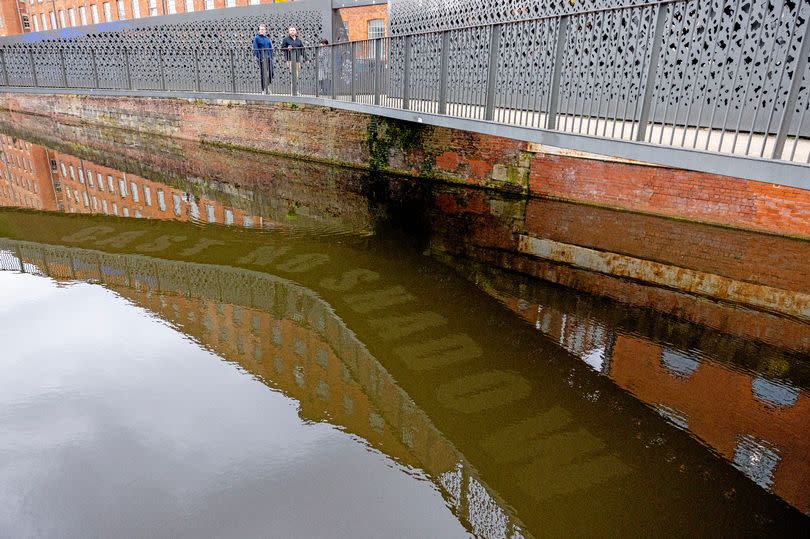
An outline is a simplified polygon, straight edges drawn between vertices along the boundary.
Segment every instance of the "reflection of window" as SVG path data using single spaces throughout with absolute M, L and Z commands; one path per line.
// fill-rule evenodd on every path
M 157 190 L 158 205 L 160 210 L 162 211 L 166 211 L 166 207 L 165 196 L 164 191 L 160 189 Z
M 182 200 L 180 196 L 180 195 L 175 193 L 174 195 L 173 193 L 173 209 L 176 216 L 180 216 L 181 212 L 181 204 Z
M 759 440 L 748 435 L 738 437 L 734 455 L 734 465 L 753 481 L 768 490 L 773 483 L 773 475 L 780 458 L 776 450 L 763 440 Z
M 111 194 L 115 194 L 115 187 L 114 189 L 113 179 L 111 175 L 107 175 L 107 181 L 108 189 Z
M 667 406 L 660 404 L 654 406 L 655 410 L 664 418 L 677 427 L 684 430 L 688 430 L 688 423 L 686 415 L 683 413 Z
M 102 209 L 104 213 L 104 214 L 108 214 L 108 205 L 106 200 L 102 199 L 101 205 L 102 203 Z
M 690 376 L 696 371 L 699 366 L 699 362 L 697 358 L 688 355 L 678 350 L 663 348 L 661 354 L 661 361 L 664 367 L 672 374 L 677 377 L 681 377 L 685 378 Z
M 798 389 L 783 383 L 769 380 L 762 377 L 757 377 L 752 382 L 752 391 L 755 397 L 761 401 L 774 406 L 787 407 L 792 406 L 798 401 Z
M 98 189 L 103 192 L 105 191 L 104 185 L 103 178 L 101 173 L 97 173 L 97 177 Z
M 149 187 L 148 186 L 144 186 L 143 188 L 145 205 L 146 203 L 147 207 L 152 205 L 151 198 L 151 191 Z
M 139 202 L 139 193 L 137 184 L 133 181 L 131 181 L 130 184 L 130 188 L 132 196 L 133 201 L 135 202 Z
M 119 186 L 120 194 L 121 198 L 126 198 L 127 196 L 127 188 L 124 179 L 120 178 L 119 179 Z
M 118 216 L 118 206 L 116 202 L 113 202 L 112 204 L 113 214 L 117 216 Z
M 225 212 L 225 216 L 224 223 L 227 225 L 232 225 L 233 223 L 233 214 L 232 210 L 226 208 Z
M 252 217 L 248 216 L 244 216 L 243 219 L 243 226 L 247 228 L 249 228 L 253 226 L 253 221 Z
M 373 19 L 368 21 L 368 39 L 374 39 L 381 38 L 385 37 L 385 24 L 383 19 Z
M 210 205 L 206 205 L 207 219 L 209 223 L 213 223 L 216 222 L 215 215 L 215 210 L 214 206 Z

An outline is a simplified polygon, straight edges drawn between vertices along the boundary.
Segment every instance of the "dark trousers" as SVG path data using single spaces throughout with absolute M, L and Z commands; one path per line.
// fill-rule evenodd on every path
M 269 86 L 272 81 L 272 67 L 270 64 L 269 58 L 262 58 L 257 60 L 259 65 L 261 85 L 261 90 L 263 91 L 267 90 Z

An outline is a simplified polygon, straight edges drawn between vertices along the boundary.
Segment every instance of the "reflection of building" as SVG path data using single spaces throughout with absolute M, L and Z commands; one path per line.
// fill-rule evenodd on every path
M 103 166 L 63 153 L 48 151 L 54 178 L 61 190 L 64 211 L 71 213 L 87 213 L 111 215 L 126 217 L 189 220 L 261 228 L 265 220 L 260 216 L 250 215 L 237 208 L 226 206 L 219 202 L 208 198 L 197 198 L 191 193 L 160 183 Z
M 526 531 L 509 506 L 485 485 L 460 453 L 335 313 L 330 306 L 310 290 L 268 274 L 220 267 L 41 245 L 0 240 L 0 270 L 18 270 L 23 263 L 26 272 L 62 279 L 82 279 L 103 284 L 134 303 L 155 313 L 221 357 L 235 363 L 271 387 L 277 388 L 300 403 L 300 414 L 304 419 L 331 422 L 411 469 L 423 470 L 437 487 L 460 520 L 478 537 L 527 537 Z
M 780 381 L 752 373 L 718 361 L 705 351 L 664 345 L 637 334 L 629 334 L 593 317 L 593 309 L 586 315 L 552 303 L 531 303 L 511 296 L 500 296 L 505 304 L 548 337 L 654 409 L 672 424 L 690 432 L 734 465 L 760 486 L 778 495 L 805 513 L 810 513 L 810 437 L 799 434 L 810 432 L 810 394 Z
M 43 147 L 6 135 L 0 135 L 0 206 L 13 206 L 47 210 L 57 210 L 57 204 L 51 179 L 46 152 Z

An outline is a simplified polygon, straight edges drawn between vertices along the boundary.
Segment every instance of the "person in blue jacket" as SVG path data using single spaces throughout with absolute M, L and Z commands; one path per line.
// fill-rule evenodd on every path
M 259 67 L 260 72 L 262 93 L 266 95 L 268 86 L 272 82 L 273 72 L 273 49 L 272 42 L 266 34 L 266 29 L 265 25 L 259 25 L 258 30 L 258 34 L 253 38 L 252 45 L 253 53 Z

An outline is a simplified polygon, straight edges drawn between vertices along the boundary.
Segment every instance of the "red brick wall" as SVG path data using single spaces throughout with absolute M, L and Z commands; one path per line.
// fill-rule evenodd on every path
M 744 229 L 810 238 L 810 191 L 706 173 L 529 152 L 526 142 L 379 118 L 352 112 L 313 106 L 235 102 L 204 102 L 186 99 L 124 98 L 89 96 L 1 94 L 0 108 L 50 117 L 59 122 L 85 122 L 188 139 L 210 141 L 252 149 L 362 167 L 375 166 L 404 173 L 549 197 Z

